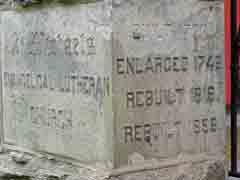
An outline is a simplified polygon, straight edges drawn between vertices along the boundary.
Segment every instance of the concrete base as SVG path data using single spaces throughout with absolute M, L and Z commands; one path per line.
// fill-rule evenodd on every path
M 89 167 L 78 164 L 73 162 L 69 163 L 54 158 L 49 156 L 32 155 L 24 153 L 13 151 L 5 151 L 3 150 L 0 155 L 0 179 L 3 180 L 72 180 L 142 180 L 225 180 L 225 161 L 217 160 L 193 162 L 184 163 L 180 165 L 171 165 L 171 166 L 159 169 L 158 168 L 148 169 L 136 171 L 126 168 L 126 171 L 112 171 L 109 166 L 108 168 L 102 164 L 96 164 L 94 168 L 94 166 Z

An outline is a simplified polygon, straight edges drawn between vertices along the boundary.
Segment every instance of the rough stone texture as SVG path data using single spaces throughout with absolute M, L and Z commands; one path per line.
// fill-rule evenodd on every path
M 191 155 L 220 153 L 224 152 L 225 133 L 224 88 L 224 56 L 223 10 L 222 3 L 216 2 L 206 2 L 194 0 L 182 1 L 150 1 L 139 0 L 137 1 L 125 1 L 115 6 L 113 16 L 114 23 L 113 28 L 113 111 L 116 112 L 114 119 L 116 130 L 116 149 L 115 154 L 117 165 L 123 165 L 134 161 L 130 160 L 135 158 L 137 163 L 143 159 L 155 159 L 174 158 L 183 154 Z
M 5 1 L 1 13 L 1 62 L 3 93 L 2 107 L 3 117 L 1 137 L 2 145 L 0 157 L 0 179 L 39 180 L 77 180 L 81 179 L 100 180 L 203 180 L 225 180 L 225 122 L 224 87 L 224 54 L 223 1 L 177 0 L 108 0 L 95 3 L 77 4 L 73 6 L 65 6 L 57 4 L 18 10 L 16 1 Z M 31 1 L 19 1 L 20 5 L 32 6 Z
M 10 180 L 14 179 L 21 180 L 225 180 L 225 160 L 215 160 L 213 159 L 208 161 L 190 162 L 176 165 L 172 166 L 167 166 L 164 168 L 148 169 L 132 171 L 125 171 L 116 173 L 101 165 L 97 165 L 89 167 L 77 165 L 72 163 L 67 163 L 55 158 L 50 158 L 50 159 L 45 156 L 39 156 L 27 155 L 32 157 L 28 162 L 23 164 L 14 160 L 10 157 L 9 152 L 5 152 L 0 155 L 1 168 L 0 171 L 0 180 Z M 19 152 L 14 152 L 17 153 L 22 154 Z
M 93 4 L 88 6 L 79 6 L 66 9 L 60 7 L 53 10 L 47 9 L 35 12 L 33 17 L 32 12 L 26 12 L 17 13 L 10 11 L 4 12 L 2 16 L 4 56 L 3 64 L 4 84 L 4 89 L 3 108 L 8 110 L 4 111 L 3 115 L 4 133 L 4 139 L 5 143 L 32 149 L 39 151 L 53 153 L 81 160 L 86 163 L 94 161 L 111 161 L 111 152 L 112 144 L 108 137 L 111 137 L 111 131 L 109 131 L 110 121 L 108 117 L 111 109 L 106 107 L 111 101 L 111 65 L 106 63 L 111 61 L 111 45 L 108 21 L 107 9 L 103 7 L 105 4 Z M 89 17 L 84 14 L 90 14 Z M 92 13 L 93 9 L 96 13 Z
M 97 166 L 87 167 L 88 166 L 82 167 L 79 165 L 73 165 L 73 162 L 64 162 L 56 159 L 52 157 L 36 155 L 28 154 L 14 151 L 15 156 L 27 156 L 27 163 L 24 159 L 24 163 L 12 157 L 12 152 L 6 151 L 0 155 L 1 159 L 0 178 L 2 180 L 10 180 L 14 179 L 21 180 L 63 180 L 67 179 L 71 180 L 84 179 L 106 179 L 109 175 L 108 171 L 104 169 L 106 167 L 95 165 Z
M 225 179 L 224 166 L 223 162 L 219 161 L 209 161 L 211 162 L 199 163 L 191 163 L 178 166 L 174 167 L 164 168 L 159 170 L 149 171 L 145 171 L 137 173 L 127 174 L 117 177 L 111 179 L 116 180 L 135 180 L 139 179 L 154 180 L 209 180 L 213 179 L 214 180 L 216 179 L 223 180 Z

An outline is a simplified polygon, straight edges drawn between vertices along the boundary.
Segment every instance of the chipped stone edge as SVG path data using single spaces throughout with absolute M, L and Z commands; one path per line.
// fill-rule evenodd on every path
M 96 169 L 93 165 L 89 165 L 85 163 L 81 163 L 81 161 L 73 159 L 74 158 L 65 157 L 60 155 L 48 153 L 43 151 L 36 151 L 24 148 L 17 146 L 5 144 L 3 144 L 0 146 L 1 148 L 0 154 L 3 153 L 9 152 L 9 154 L 12 152 L 17 152 L 32 156 L 32 157 L 45 158 L 49 160 L 53 160 L 65 163 L 69 163 L 73 165 L 81 168 L 85 168 L 90 170 L 94 170 L 94 172 L 97 168 Z
M 153 171 L 167 168 L 171 168 L 183 165 L 190 164 L 195 164 L 204 163 L 212 161 L 219 161 L 226 162 L 226 158 L 223 153 L 222 155 L 218 153 L 215 155 L 201 154 L 184 156 L 180 156 L 175 158 L 162 160 L 146 160 L 141 163 L 134 165 L 128 165 L 117 168 L 112 167 L 108 167 L 105 162 L 96 162 L 96 164 L 91 164 L 81 163 L 80 161 L 69 158 L 63 157 L 59 155 L 52 154 L 43 152 L 39 152 L 33 151 L 19 147 L 15 146 L 7 145 L 2 145 L 0 150 L 0 154 L 6 154 L 11 157 L 14 162 L 18 163 L 22 163 L 15 161 L 15 157 L 10 155 L 14 155 L 14 153 L 22 153 L 24 158 L 25 156 L 28 162 L 28 157 L 33 158 L 37 158 L 41 159 L 43 158 L 49 161 L 54 161 L 72 165 L 73 166 L 78 168 L 82 168 L 87 170 L 96 172 L 103 171 L 108 175 L 105 176 L 111 177 L 115 177 L 135 173 L 146 171 Z
M 172 160 L 168 159 L 166 161 L 162 162 L 155 162 L 143 163 L 138 165 L 128 166 L 122 167 L 115 169 L 112 170 L 110 176 L 118 176 L 126 174 L 135 173 L 141 171 L 148 171 L 160 169 L 169 168 L 178 166 L 191 163 L 192 164 L 204 163 L 205 162 L 221 160 L 219 161 L 226 161 L 224 155 L 222 159 L 219 159 L 219 156 L 214 156 L 216 157 L 205 155 L 196 155 L 198 156 L 191 157 L 191 158 L 187 160 L 183 160 L 173 159 Z
M 53 161 L 45 156 L 39 157 L 30 156 L 30 159 L 35 159 L 35 162 L 41 162 L 41 160 L 46 160 L 49 162 L 55 162 L 55 166 L 54 169 L 57 169 L 61 167 L 61 164 L 66 164 L 66 165 L 78 170 L 78 172 L 73 174 L 69 174 L 69 172 L 65 171 L 59 174 L 52 174 L 51 171 L 45 171 L 43 168 L 43 171 L 35 173 L 30 172 L 26 174 L 24 173 L 27 169 L 24 170 L 24 166 L 22 170 L 17 168 L 17 169 L 8 168 L 4 166 L 0 167 L 0 176 L 6 176 L 10 175 L 10 177 L 29 177 L 29 179 L 35 179 L 35 177 L 42 176 L 46 177 L 51 176 L 57 177 L 64 175 L 72 177 L 78 177 L 85 178 L 93 180 L 105 180 L 117 177 L 126 176 L 130 176 L 135 174 L 151 172 L 157 172 L 162 169 L 175 168 L 182 166 L 196 167 L 197 165 L 206 164 L 206 168 L 209 169 L 210 165 L 219 162 L 224 166 L 222 166 L 225 170 L 224 174 L 226 174 L 226 165 L 225 167 L 226 161 L 224 154 L 221 159 L 218 153 L 215 157 L 204 155 L 197 157 L 190 157 L 186 160 L 182 159 L 182 160 L 177 159 L 173 160 L 168 160 L 162 163 L 158 162 L 144 163 L 133 166 L 127 166 L 122 168 L 116 169 L 104 169 L 101 165 L 103 164 L 98 164 L 97 168 L 89 167 L 84 167 L 71 163 L 63 162 L 58 159 L 54 159 Z M 0 155 L 11 159 L 11 161 L 15 164 L 15 168 L 22 164 L 22 162 L 15 161 L 14 156 L 22 155 L 23 152 L 6 151 L 0 154 Z M 27 160 L 26 164 L 29 162 Z

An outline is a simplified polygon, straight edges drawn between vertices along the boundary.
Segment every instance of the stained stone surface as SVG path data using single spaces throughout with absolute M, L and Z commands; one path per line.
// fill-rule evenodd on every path
M 198 163 L 187 163 L 183 164 L 160 169 L 148 170 L 141 171 L 127 172 L 116 175 L 112 175 L 107 169 L 102 166 L 95 166 L 96 169 L 92 168 L 85 168 L 78 166 L 73 165 L 69 163 L 65 163 L 56 159 L 52 159 L 50 160 L 44 157 L 36 157 L 30 156 L 29 161 L 24 165 L 10 158 L 9 157 L 7 152 L 0 154 L 1 169 L 0 170 L 0 178 L 4 180 L 16 179 L 25 180 L 225 180 L 224 161 L 218 160 L 203 161 Z M 19 155 L 23 155 L 20 153 L 15 153 Z
M 48 8 L 36 11 L 22 12 L 7 11 L 2 14 L 2 52 L 3 94 L 3 105 L 4 143 L 24 147 L 29 149 L 62 155 L 86 162 L 101 160 L 111 160 L 109 150 L 111 143 L 106 135 L 111 133 L 106 126 L 110 125 L 108 121 L 108 113 L 105 112 L 106 108 L 110 112 L 111 108 L 106 107 L 111 101 L 111 63 L 111 43 L 109 35 L 108 15 L 102 4 L 92 4 L 66 8 L 60 7 L 52 9 Z
M 132 180 L 225 180 L 225 126 L 224 83 L 224 14 L 222 1 L 177 0 L 170 1 L 164 0 L 106 0 L 88 4 L 75 4 L 71 6 L 55 5 L 18 10 L 9 5 L 9 10 L 0 12 L 1 18 L 1 64 L 3 93 L 2 108 L 3 112 L 2 125 L 3 144 L 0 154 L 0 179 L 59 180 L 94 179 Z
M 201 154 L 215 154 L 224 152 L 225 137 L 224 84 L 224 55 L 223 10 L 222 3 L 216 2 L 208 3 L 196 0 L 180 1 L 148 1 L 140 0 L 131 5 L 131 1 L 127 1 L 114 9 L 113 17 L 114 21 L 113 34 L 113 102 L 115 115 L 114 119 L 116 134 L 116 147 L 115 156 L 117 165 L 123 165 L 129 163 L 135 163 L 131 159 L 138 159 L 136 162 L 146 159 L 162 159 L 175 158 L 182 154 L 192 155 Z

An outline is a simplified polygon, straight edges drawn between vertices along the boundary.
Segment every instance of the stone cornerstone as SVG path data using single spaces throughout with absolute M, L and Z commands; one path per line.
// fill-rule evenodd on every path
M 209 1 L 203 0 L 53 0 L 18 0 L 6 1 L 0 0 L 0 25 L 1 39 L 0 44 L 1 74 L 0 159 L 0 179 L 7 180 L 174 180 L 224 180 L 226 171 L 225 150 L 225 130 L 224 31 L 224 8 L 222 0 Z

